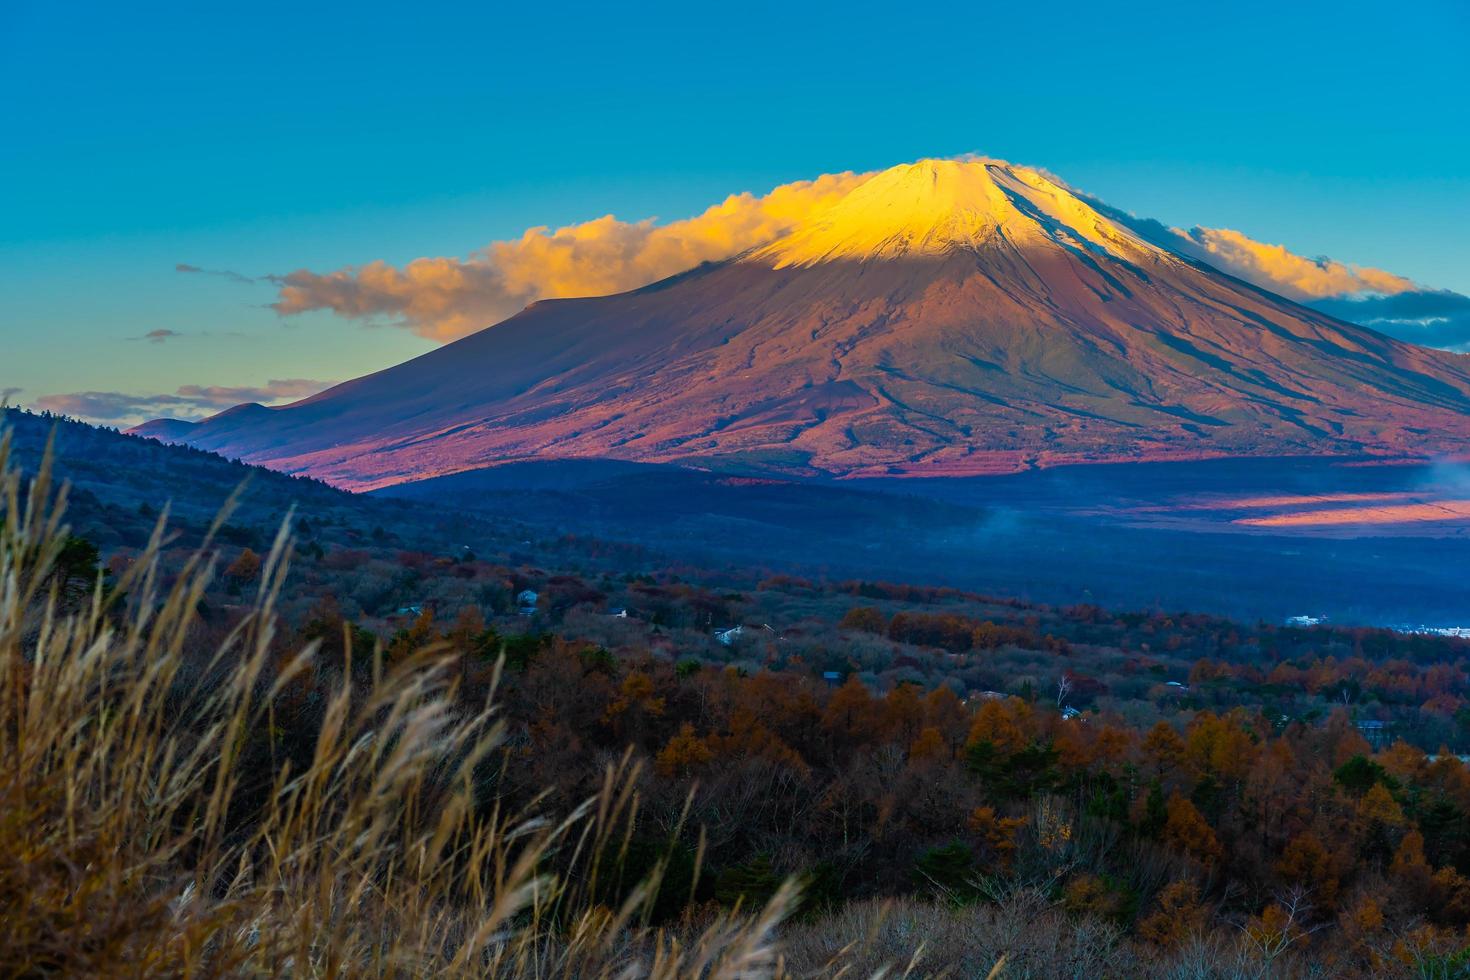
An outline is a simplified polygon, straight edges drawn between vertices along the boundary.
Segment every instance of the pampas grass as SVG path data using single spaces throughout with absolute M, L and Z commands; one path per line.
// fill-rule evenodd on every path
M 763 909 L 655 931 L 644 924 L 661 868 L 615 908 L 598 903 L 598 878 L 625 845 L 637 809 L 636 766 L 627 759 L 609 769 L 601 791 L 568 813 L 503 812 L 483 788 L 483 772 L 505 738 L 493 704 L 466 706 L 448 652 L 431 650 L 391 665 L 375 650 L 351 650 L 343 664 L 320 663 L 315 645 L 281 656 L 275 611 L 287 574 L 292 539 L 284 527 L 264 561 L 251 610 L 215 649 L 198 650 L 196 611 L 217 567 L 209 541 L 179 569 L 162 568 L 166 513 L 142 555 L 108 588 L 100 581 L 80 599 L 52 574 L 63 544 L 66 490 L 52 480 L 50 457 L 27 482 L 12 463 L 8 436 L 0 456 L 0 975 L 253 976 L 759 977 L 783 972 L 773 936 L 798 898 L 790 882 Z M 308 710 L 313 721 L 310 751 L 278 752 L 281 711 Z

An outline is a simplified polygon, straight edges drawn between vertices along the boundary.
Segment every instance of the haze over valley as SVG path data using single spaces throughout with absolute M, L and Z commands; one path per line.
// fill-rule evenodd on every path
M 239 405 L 197 423 L 158 419 L 131 430 L 345 487 L 538 519 L 547 525 L 668 548 L 693 560 L 775 561 L 832 574 L 879 574 L 1026 596 L 1035 600 L 1191 608 L 1272 620 L 1307 614 L 1353 623 L 1458 625 L 1467 615 L 1460 567 L 1470 547 L 1470 356 L 1417 345 L 1315 310 L 1215 267 L 1193 239 L 1080 194 L 1046 171 L 987 158 L 929 159 L 839 181 L 815 181 L 816 201 L 767 240 L 630 291 L 603 297 L 545 300 L 417 358 L 283 406 Z M 1356 284 L 1392 288 L 1393 278 L 1359 269 Z M 914 525 L 923 498 L 950 505 Z M 789 510 L 772 522 L 773 495 Z

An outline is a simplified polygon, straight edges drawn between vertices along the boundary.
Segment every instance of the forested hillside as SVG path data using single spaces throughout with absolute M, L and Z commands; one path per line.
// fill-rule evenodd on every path
M 313 773 L 340 725 L 338 696 L 364 708 L 366 731 L 397 716 L 372 714 L 380 685 L 434 678 L 444 718 L 472 719 L 493 702 L 497 737 L 467 771 L 460 834 L 519 813 L 572 819 L 587 799 L 621 799 L 617 825 L 589 871 L 578 847 L 547 846 L 536 866 L 579 888 L 576 908 L 594 916 L 635 909 L 608 932 L 607 963 L 644 962 L 673 935 L 697 944 L 710 924 L 776 902 L 785 920 L 772 934 L 791 975 L 817 975 L 839 956 L 859 970 L 909 963 L 924 943 L 916 972 L 984 973 L 1005 954 L 1015 975 L 1181 975 L 1205 961 L 1220 975 L 1460 975 L 1470 923 L 1470 774 L 1457 753 L 1470 752 L 1470 642 L 1368 629 L 1291 628 L 1176 612 L 1045 606 L 950 589 L 870 581 L 798 578 L 773 569 L 672 567 L 648 550 L 548 534 L 508 521 L 353 495 L 199 453 L 57 420 L 9 412 L 14 463 L 33 476 L 55 425 L 57 472 L 73 480 L 70 532 L 36 593 L 13 592 L 5 630 L 7 703 L 45 678 L 33 672 L 48 596 L 59 612 L 124 627 L 156 614 L 179 631 L 165 725 L 180 744 L 209 737 L 193 700 L 217 689 L 257 692 L 227 752 L 234 803 L 217 813 L 206 850 L 262 861 L 288 773 Z M 33 843 L 0 832 L 0 867 L 62 885 L 80 865 L 61 847 L 56 865 L 35 865 Z M 414 807 L 382 819 L 409 824 L 450 808 L 449 786 L 426 774 Z M 566 957 L 576 934 L 572 909 L 535 919 L 535 942 Z M 148 891 L 199 873 L 185 847 L 168 854 Z M 18 512 L 6 503 L 6 554 L 30 563 Z M 248 474 L 241 505 L 212 536 L 211 513 Z M 458 876 L 437 899 L 473 911 L 476 891 Z M 117 944 L 175 941 L 162 918 Z M 272 557 L 277 525 L 294 506 L 294 543 Z M 218 679 L 237 660 L 254 671 L 244 688 Z M 168 503 L 162 546 L 147 543 Z M 38 776 L 11 768 L 6 790 Z M 202 545 L 216 572 L 193 560 Z

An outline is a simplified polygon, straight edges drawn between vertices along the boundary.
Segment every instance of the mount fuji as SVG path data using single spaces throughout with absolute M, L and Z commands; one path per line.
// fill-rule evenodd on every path
M 134 430 L 363 491 L 530 458 L 599 458 L 795 476 L 945 476 L 1005 472 L 1064 463 L 1303 455 L 1417 457 L 1470 451 L 1470 357 L 1422 348 L 1305 308 L 1155 243 L 1040 170 L 983 160 L 926 160 L 876 173 L 830 207 L 764 245 L 624 294 L 537 302 L 509 319 L 410 361 L 282 407 L 240 406 L 193 425 L 165 419 Z

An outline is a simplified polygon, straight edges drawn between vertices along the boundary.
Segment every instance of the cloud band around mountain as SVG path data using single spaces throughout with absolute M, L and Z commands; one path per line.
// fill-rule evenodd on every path
M 1170 229 L 1176 251 L 1192 255 L 1225 272 L 1299 302 L 1369 293 L 1394 294 L 1421 288 L 1409 279 L 1377 269 L 1354 266 L 1325 257 L 1313 259 L 1294 254 L 1285 247 L 1256 241 L 1236 230 L 1196 227 L 1189 230 Z
M 493 243 L 469 258 L 420 258 L 398 268 L 381 261 L 322 274 L 301 270 L 282 277 L 276 310 L 287 315 L 325 308 L 348 318 L 393 320 L 421 335 L 443 342 L 456 339 L 511 315 L 538 299 L 601 295 L 637 288 L 708 261 L 724 259 L 779 236 L 804 217 L 837 201 L 869 176 L 846 172 L 783 185 L 765 195 L 735 194 L 695 217 L 660 225 L 651 220 L 624 222 L 611 215 L 554 230 L 543 226 L 529 229 L 518 239 Z
M 297 400 L 319 392 L 334 383 L 307 379 L 270 380 L 263 386 L 215 386 L 185 385 L 171 393 L 147 395 L 100 391 L 89 391 L 43 396 L 35 400 L 33 407 L 102 424 L 127 425 L 161 417 L 195 421 L 236 405 L 249 402 L 268 404 Z
M 660 225 L 652 219 L 628 223 L 611 215 L 553 230 L 544 226 L 530 228 L 518 239 L 494 242 L 466 259 L 427 256 L 398 267 L 382 261 L 321 273 L 303 269 L 271 280 L 280 289 L 273 307 L 284 316 L 327 309 L 345 318 L 392 323 L 439 342 L 448 342 L 500 321 L 539 299 L 603 295 L 634 289 L 709 261 L 720 261 L 780 236 L 804 218 L 831 205 L 872 175 L 847 172 L 783 185 L 765 195 L 735 194 L 695 217 Z M 1453 349 L 1470 347 L 1470 299 L 1452 292 L 1427 289 L 1398 274 L 1321 257 L 1309 258 L 1230 229 L 1197 227 L 1185 230 L 1131 215 L 1082 194 L 1089 203 L 1159 245 L 1286 297 L 1416 343 Z M 1416 313 L 1399 317 L 1394 310 L 1409 304 Z M 1414 297 L 1410 303 L 1384 304 L 1393 297 Z

